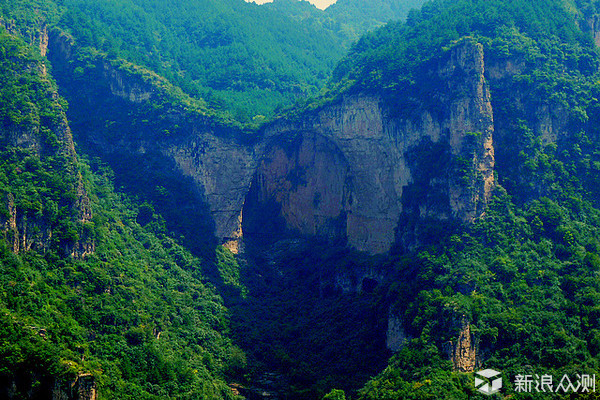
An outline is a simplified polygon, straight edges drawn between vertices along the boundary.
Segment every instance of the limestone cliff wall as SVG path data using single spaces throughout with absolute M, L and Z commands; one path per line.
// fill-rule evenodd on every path
M 52 390 L 52 400 L 98 400 L 98 390 L 95 378 L 90 374 L 78 374 L 73 381 L 65 381 L 57 380 L 54 382 L 54 386 Z
M 90 374 L 79 374 L 71 378 L 53 378 L 40 376 L 38 373 L 32 371 L 31 374 L 32 381 L 37 383 L 33 385 L 25 379 L 21 381 L 13 380 L 0 390 L 0 395 L 8 400 L 25 399 L 77 400 L 98 400 L 98 386 L 95 378 Z
M 34 250 L 44 252 L 50 248 L 53 242 L 54 226 L 44 216 L 32 215 L 21 209 L 17 205 L 18 198 L 12 192 L 7 192 L 4 206 L 6 210 L 7 217 L 0 217 L 0 228 L 12 251 L 18 253 Z M 75 197 L 71 204 L 75 220 L 81 224 L 92 220 L 92 214 L 90 200 L 83 184 L 83 179 L 76 165 L 76 157 L 70 132 L 66 129 L 59 146 L 55 151 L 67 153 L 73 164 L 65 165 L 65 173 L 75 177 L 75 185 L 73 189 Z M 94 241 L 82 233 L 76 242 L 65 244 L 63 251 L 75 258 L 82 258 L 94 252 L 95 248 Z M 26 140 L 17 139 L 14 143 L 18 146 L 33 149 L 40 149 L 44 147 L 36 136 L 27 131 L 23 136 Z M 46 149 L 37 155 L 44 157 L 48 150 Z
M 386 345 L 389 350 L 393 352 L 397 352 L 407 345 L 410 339 L 410 338 L 405 332 L 403 323 L 401 318 L 390 311 L 388 315 L 388 323 L 386 335 Z
M 448 356 L 452 363 L 455 371 L 460 372 L 471 372 L 480 367 L 479 347 L 478 343 L 471 333 L 470 323 L 464 317 L 460 320 L 459 331 L 456 341 L 451 341 L 446 344 L 446 349 Z
M 585 18 L 585 23 L 590 31 L 596 45 L 596 46 L 600 46 L 600 15 L 596 14 L 592 15 L 590 15 Z
M 209 118 L 191 115 L 176 107 L 164 110 L 159 128 L 140 126 L 138 130 L 108 141 L 98 126 L 86 131 L 87 138 L 97 151 L 115 159 L 134 154 L 140 162 L 160 154 L 164 159 L 163 166 L 173 162 L 172 173 L 191 179 L 195 194 L 193 199 L 185 200 L 207 208 L 214 225 L 214 235 L 235 250 L 241 237 L 277 232 L 273 226 L 294 234 L 315 235 L 346 242 L 356 249 L 371 253 L 387 252 L 404 232 L 415 229 L 400 224 L 401 215 L 408 214 L 418 217 L 469 222 L 482 215 L 494 185 L 494 123 L 482 46 L 469 38 L 457 44 L 431 64 L 417 87 L 434 87 L 431 93 L 421 93 L 408 105 L 393 98 L 383 98 L 378 94 L 358 93 L 344 96 L 340 101 L 304 115 L 293 121 L 287 120 L 272 123 L 259 132 L 255 140 L 241 140 L 245 133 L 234 128 L 221 127 Z M 139 76 L 117 68 L 104 60 L 96 71 L 95 80 L 105 82 L 106 95 L 140 109 L 160 95 L 154 87 Z M 50 38 L 49 53 L 54 55 L 55 69 L 70 68 L 74 45 L 67 35 L 57 34 Z M 177 126 L 177 134 L 164 136 L 159 131 L 165 127 Z M 168 171 L 151 171 L 148 166 L 146 172 L 164 176 Z M 88 101 L 94 94 L 82 94 Z M 425 166 L 426 155 L 433 161 Z
M 178 104 L 167 93 L 168 83 L 150 71 L 130 65 L 123 65 L 98 56 L 89 61 L 83 80 L 94 82 L 94 88 L 72 87 L 71 78 L 77 65 L 73 55 L 80 51 L 73 39 L 63 32 L 55 31 L 50 36 L 49 55 L 57 74 L 57 78 L 67 90 L 75 107 L 73 117 L 81 127 L 78 131 L 80 141 L 88 150 L 108 160 L 118 173 L 127 173 L 129 182 L 135 181 L 138 174 L 150 175 L 148 191 L 165 184 L 164 178 L 168 176 L 172 184 L 168 188 L 176 201 L 168 207 L 180 207 L 194 221 L 184 221 L 188 226 L 207 224 L 205 214 L 209 215 L 212 234 L 235 250 L 241 235 L 241 212 L 256 163 L 253 144 L 248 144 L 241 129 L 228 126 Z M 188 194 L 177 196 L 177 182 L 189 183 Z M 194 231 L 191 227 L 184 234 L 188 236 L 208 234 L 204 228 Z M 116 127 L 114 136 L 106 135 L 106 119 Z M 135 165 L 119 165 L 122 159 L 132 159 Z M 98 109 L 102 115 L 89 115 L 88 108 Z M 155 104 L 161 104 L 160 109 L 155 111 Z M 164 216 L 170 210 L 161 209 Z M 180 220 L 172 225 L 182 225 Z
M 420 214 L 444 219 L 453 218 L 469 222 L 482 214 L 494 183 L 493 117 L 489 91 L 484 77 L 483 48 L 470 40 L 455 46 L 435 67 L 427 77 L 440 83 L 433 104 L 420 103 L 416 110 L 394 110 L 395 105 L 375 95 L 353 95 L 344 97 L 338 104 L 328 106 L 296 123 L 283 122 L 267 127 L 265 134 L 268 141 L 253 182 L 259 195 L 259 204 L 276 204 L 287 227 L 302 234 L 345 237 L 351 246 L 370 253 L 381 253 L 389 250 L 395 240 L 400 216 L 407 203 L 405 189 L 415 183 L 418 166 L 415 155 L 424 145 L 444 144 L 450 161 L 459 157 L 466 160 L 468 177 L 459 182 L 449 164 L 427 178 L 426 186 L 441 186 L 446 198 L 442 205 L 426 200 L 416 202 Z
M 84 133 L 93 136 L 81 138 L 94 143 L 96 149 L 106 154 L 137 154 L 142 161 L 146 155 L 159 153 L 176 164 L 177 170 L 172 172 L 191 178 L 198 196 L 196 201 L 206 203 L 214 222 L 215 236 L 223 241 L 238 240 L 241 236 L 241 211 L 255 165 L 254 148 L 239 140 L 240 132 L 234 128 L 219 127 L 213 120 L 188 113 L 179 107 L 171 107 L 160 117 L 167 119 L 160 127 L 181 126 L 176 135 L 167 136 L 158 134 L 156 127 L 145 128 L 148 130 L 120 137 L 118 141 L 107 142 L 96 129 Z M 107 95 L 116 97 L 135 107 L 155 100 L 159 102 L 164 101 L 164 90 L 156 86 L 156 82 L 162 79 L 148 71 L 136 73 L 115 65 L 105 59 L 100 58 L 93 78 L 104 83 Z M 61 32 L 55 32 L 51 37 L 51 49 L 54 53 L 53 59 L 58 66 L 71 59 L 73 53 L 77 51 L 74 41 L 67 35 Z M 92 107 L 98 100 L 93 99 L 93 93 L 83 93 Z M 156 173 L 168 173 L 168 171 L 152 171 Z M 147 115 L 148 118 L 156 118 L 156 115 Z
M 225 243 L 238 241 L 242 237 L 241 212 L 256 163 L 253 148 L 241 143 L 232 136 L 216 134 L 201 124 L 191 126 L 190 132 L 181 141 L 167 142 L 161 147 L 161 151 L 174 159 L 181 172 L 185 175 L 191 177 L 203 194 L 205 200 L 210 208 L 210 212 L 215 224 L 215 235 Z

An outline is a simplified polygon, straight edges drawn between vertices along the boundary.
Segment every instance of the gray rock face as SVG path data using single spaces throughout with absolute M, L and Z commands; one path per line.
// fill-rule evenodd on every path
M 328 106 L 298 123 L 278 123 L 267 128 L 265 134 L 268 140 L 253 183 L 257 188 L 259 205 L 276 203 L 288 228 L 302 234 L 345 238 L 353 248 L 371 253 L 387 252 L 396 239 L 399 218 L 407 201 L 405 189 L 415 182 L 418 166 L 413 155 L 422 147 L 437 144 L 445 146 L 450 163 L 459 158 L 464 162 L 465 176 L 458 180 L 455 171 L 447 165 L 439 171 L 433 171 L 425 186 L 441 187 L 445 200 L 436 202 L 415 200 L 421 216 L 470 221 L 481 215 L 489 198 L 493 184 L 494 151 L 492 142 L 493 120 L 489 91 L 484 76 L 482 46 L 468 40 L 455 46 L 439 63 L 428 78 L 436 80 L 441 91 L 437 95 L 435 107 L 443 109 L 440 113 L 425 104 L 408 116 L 392 115 L 393 104 L 386 104 L 377 96 L 357 95 L 345 97 L 339 104 Z
M 388 316 L 388 326 L 386 334 L 386 345 L 389 350 L 393 352 L 398 352 L 409 342 L 410 338 L 405 332 L 402 320 L 399 316 L 390 313 Z
M 224 242 L 236 241 L 241 238 L 241 212 L 244 202 L 256 164 L 253 148 L 240 143 L 232 137 L 218 136 L 210 132 L 193 132 L 190 136 L 186 137 L 183 142 L 175 143 L 166 143 L 161 151 L 174 159 L 181 172 L 185 175 L 191 177 L 201 191 L 208 205 L 215 224 L 215 235 Z
M 350 245 L 360 250 L 376 253 L 387 251 L 394 240 L 394 232 L 401 209 L 400 199 L 402 190 L 403 174 L 400 155 L 391 138 L 384 129 L 384 117 L 379 98 L 367 96 L 346 97 L 340 104 L 328 107 L 299 126 L 295 125 L 276 125 L 267 129 L 267 137 L 271 138 L 259 166 L 254 184 L 258 187 L 261 202 L 274 201 L 281 206 L 281 214 L 289 228 L 303 234 L 346 238 Z
M 410 228 L 400 225 L 401 215 L 409 213 L 418 217 L 469 222 L 482 215 L 494 184 L 493 117 L 489 90 L 484 77 L 483 46 L 468 39 L 459 42 L 437 60 L 423 78 L 438 91 L 415 99 L 410 109 L 374 94 L 353 94 L 313 112 L 308 112 L 295 121 L 278 121 L 264 128 L 252 144 L 242 140 L 236 130 L 216 126 L 209 119 L 187 115 L 185 110 L 171 109 L 166 118 L 180 128 L 174 137 L 161 137 L 158 131 L 150 134 L 141 131 L 109 142 L 100 135 L 91 138 L 107 154 L 135 154 L 143 159 L 145 154 L 159 154 L 172 162 L 177 174 L 190 178 L 198 197 L 192 201 L 205 203 L 214 223 L 214 235 L 235 252 L 243 236 L 266 234 L 267 228 L 278 226 L 282 231 L 346 241 L 351 247 L 373 254 L 387 252 Z M 136 107 L 154 99 L 158 95 L 147 82 L 104 64 L 97 79 L 105 80 L 109 94 Z M 56 53 L 67 60 L 73 52 L 72 44 L 59 34 L 54 46 Z
M 57 380 L 55 381 L 51 396 L 52 400 L 98 400 L 98 392 L 97 383 L 94 377 L 90 374 L 78 374 L 73 381 L 63 381 Z

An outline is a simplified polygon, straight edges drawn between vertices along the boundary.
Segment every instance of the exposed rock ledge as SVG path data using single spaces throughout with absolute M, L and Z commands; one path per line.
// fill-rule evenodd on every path
M 493 117 L 488 86 L 484 77 L 483 47 L 471 39 L 465 39 L 454 46 L 433 64 L 425 79 L 435 82 L 440 91 L 427 99 L 418 98 L 413 109 L 398 109 L 397 105 L 374 94 L 347 95 L 340 101 L 304 115 L 297 121 L 276 122 L 265 127 L 251 144 L 237 139 L 235 130 L 216 126 L 206 119 L 185 117 L 182 110 L 169 110 L 173 124 L 182 127 L 176 137 L 163 139 L 157 132 L 139 132 L 109 142 L 99 133 L 90 132 L 97 148 L 109 154 L 160 154 L 173 161 L 180 175 L 191 177 L 199 198 L 195 202 L 206 204 L 214 223 L 214 235 L 233 250 L 239 249 L 241 238 L 265 233 L 265 226 L 278 226 L 284 231 L 345 241 L 352 247 L 372 254 L 387 252 L 407 228 L 399 225 L 401 215 L 409 213 L 422 217 L 446 220 L 472 221 L 482 215 L 494 185 Z M 140 77 L 128 76 L 104 63 L 97 80 L 105 80 L 108 93 L 135 106 L 154 98 L 152 89 Z M 50 39 L 50 51 L 55 59 L 69 60 L 74 52 L 72 42 L 63 34 Z M 430 153 L 433 148 L 449 160 L 423 179 L 422 153 Z M 457 176 L 456 160 L 463 160 L 463 176 Z M 414 196 L 415 192 L 426 193 L 421 197 Z
M 258 214 L 268 215 L 274 204 L 287 228 L 302 234 L 346 239 L 353 248 L 370 253 L 384 253 L 395 243 L 399 219 L 405 204 L 414 204 L 421 216 L 444 219 L 453 218 L 469 222 L 482 215 L 494 184 L 493 118 L 489 91 L 484 76 L 482 45 L 466 39 L 455 46 L 439 62 L 426 78 L 437 80 L 441 91 L 435 98 L 435 110 L 429 104 L 419 103 L 417 110 L 393 110 L 394 104 L 385 104 L 379 96 L 363 95 L 346 96 L 340 103 L 328 106 L 294 123 L 277 123 L 266 128 L 264 148 L 253 182 L 253 207 L 259 210 Z M 419 173 L 418 153 L 436 145 L 444 147 L 449 160 L 463 159 L 468 163 L 466 180 L 457 179 L 456 172 L 448 165 L 433 173 L 425 184 L 425 190 L 440 190 L 445 200 L 435 202 L 430 199 L 409 199 L 405 189 L 415 184 Z M 244 226 L 245 232 L 254 233 L 261 228 L 249 221 L 249 226 Z

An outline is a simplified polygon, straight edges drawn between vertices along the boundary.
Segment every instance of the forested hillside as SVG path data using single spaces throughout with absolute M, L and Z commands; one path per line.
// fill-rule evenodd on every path
M 594 20 L 599 5 L 593 2 L 439 1 L 426 3 L 420 12 L 411 13 L 406 24 L 394 23 L 362 38 L 336 70 L 333 81 L 347 92 L 377 92 L 389 99 L 388 113 L 408 118 L 446 96 L 424 79 L 434 59 L 466 38 L 483 46 L 486 81 L 490 89 L 495 128 L 494 141 L 497 184 L 491 202 L 483 217 L 473 224 L 445 231 L 421 224 L 428 237 L 419 250 L 407 252 L 401 245 L 387 267 L 393 277 L 382 295 L 390 301 L 394 314 L 400 317 L 407 344 L 392 358 L 389 367 L 360 391 L 359 399 L 437 398 L 443 392 L 445 398 L 469 398 L 478 394 L 470 377 L 460 373 L 466 362 L 476 368 L 492 368 L 503 372 L 505 392 L 517 398 L 562 398 L 566 392 L 522 394 L 515 391 L 514 376 L 553 374 L 555 390 L 562 375 L 593 374 L 598 368 L 596 303 L 599 293 L 599 198 L 598 186 L 600 145 L 597 127 L 598 115 L 597 91 L 599 61 Z M 450 349 L 466 337 L 472 338 L 476 351 L 466 347 L 466 361 Z
M 334 21 L 341 26 L 341 28 L 353 41 L 360 38 L 365 32 L 370 31 L 391 21 L 404 21 L 412 9 L 419 9 L 425 1 L 421 0 L 410 0 L 406 1 L 394 0 L 338 0 L 325 10 L 325 14 Z
M 199 0 L 172 3 L 125 0 L 117 2 L 61 1 L 44 1 L 37 5 L 28 1 L 3 1 L 3 17 L 7 22 L 21 19 L 60 27 L 73 35 L 80 46 L 93 48 L 107 54 L 109 59 L 122 58 L 150 69 L 182 88 L 188 95 L 205 100 L 213 107 L 232 114 L 239 120 L 246 122 L 258 115 L 270 115 L 275 108 L 289 105 L 296 99 L 315 93 L 327 78 L 343 51 L 340 39 L 331 32 L 318 25 L 309 26 L 266 8 L 236 0 L 211 1 Z
M 244 364 L 244 355 L 227 338 L 228 322 L 222 301 L 215 291 L 203 283 L 202 270 L 207 262 L 194 257 L 166 233 L 163 220 L 148 206 L 114 192 L 112 184 L 112 172 L 96 159 L 90 162 L 76 156 L 65 115 L 66 103 L 57 95 L 55 84 L 46 74 L 42 59 L 32 48 L 0 28 L 0 97 L 1 139 L 0 192 L 1 206 L 0 223 L 3 239 L 0 243 L 0 319 L 0 398 L 61 398 L 76 398 L 78 390 L 93 398 L 99 387 L 102 398 L 136 399 L 181 398 L 233 398 L 225 382 L 224 370 Z
M 282 1 L 262 6 L 238 0 L 198 0 L 168 3 L 140 0 L 123 0 L 116 2 L 65 0 L 46 0 L 35 2 L 25 0 L 5 1 L 1 2 L 3 21 L 28 35 L 32 35 L 36 25 L 57 26 L 70 33 L 81 47 L 88 47 L 105 53 L 109 59 L 121 58 L 150 69 L 179 87 L 190 96 L 207 101 L 212 107 L 232 115 L 240 122 L 260 121 L 275 111 L 291 105 L 296 101 L 316 94 L 326 81 L 335 65 L 349 46 L 361 34 L 390 20 L 403 19 L 410 8 L 419 6 L 422 2 L 386 1 L 369 5 L 367 13 L 357 12 L 365 5 L 350 1 L 324 12 L 305 2 Z
M 504 388 L 490 398 L 598 398 L 589 386 L 583 394 L 582 376 L 592 377 L 600 366 L 600 105 L 600 2 L 593 0 L 430 0 L 420 10 L 408 11 L 422 2 L 340 0 L 323 12 L 307 3 L 282 0 L 260 6 L 239 0 L 117 1 L 49 0 L 0 0 L 0 343 L 0 397 L 11 399 L 193 399 L 197 398 L 362 399 L 461 399 L 485 397 L 475 388 L 473 372 L 487 368 L 501 371 Z M 553 393 L 525 392 L 515 384 L 515 376 L 553 376 Z M 559 390 L 560 378 L 566 375 L 580 386 Z
M 131 170 L 133 177 L 118 176 L 94 154 L 76 154 L 65 112 L 75 120 L 75 139 L 101 131 L 115 140 L 124 132 L 150 129 L 168 137 L 186 128 L 170 125 L 161 114 L 184 110 L 194 118 L 205 118 L 223 126 L 244 124 L 257 113 L 266 113 L 315 92 L 325 82 L 347 39 L 316 20 L 313 25 L 244 2 L 117 3 L 25 0 L 0 2 L 2 33 L 2 192 L 3 216 L 2 269 L 1 396 L 11 398 L 81 397 L 120 398 L 230 398 L 236 394 L 226 384 L 244 377 L 245 354 L 230 342 L 227 311 L 206 276 L 226 293 L 239 285 L 239 270 L 226 249 L 215 250 L 211 229 L 197 227 L 210 217 L 173 207 L 177 201 L 196 195 L 182 182 L 164 175 L 157 183 L 158 196 L 148 196 L 146 191 L 129 190 L 151 202 L 117 193 L 113 182 L 130 183 L 136 180 L 135 159 L 119 159 L 118 174 Z M 129 104 L 114 102 L 104 79 L 108 67 L 153 93 L 152 102 L 135 111 Z M 330 370 L 311 395 L 325 392 L 334 375 L 357 386 L 346 367 Z M 172 211 L 167 224 L 154 208 Z M 241 309 L 243 324 L 258 316 Z M 171 230 L 181 225 L 190 227 L 175 231 L 190 233 L 187 240 Z M 56 93 L 60 90 L 76 102 L 70 105 Z M 303 380 L 316 374 L 305 369 L 298 374 Z M 253 333 L 248 340 L 238 340 L 253 347 L 257 338 Z M 273 327 L 269 323 L 258 329 L 259 335 Z M 51 76 L 57 75 L 63 84 L 58 88 Z M 193 256 L 180 243 L 192 244 Z M 294 391 L 306 392 L 301 383 Z M 91 111 L 88 103 L 99 101 Z M 170 190 L 175 198 L 165 199 Z M 148 183 L 141 179 L 138 188 Z
M 317 25 L 329 30 L 342 39 L 345 47 L 351 45 L 367 31 L 371 31 L 391 21 L 404 21 L 411 10 L 420 8 L 425 0 L 375 0 L 371 1 L 357 0 L 338 0 L 324 10 L 319 10 L 307 1 L 287 0 L 275 0 L 270 3 L 265 3 L 262 7 L 274 9 L 312 26 Z

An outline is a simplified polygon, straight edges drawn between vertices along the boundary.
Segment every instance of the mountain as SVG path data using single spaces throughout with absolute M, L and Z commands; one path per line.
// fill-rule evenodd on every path
M 388 321 L 388 345 L 397 352 L 387 368 L 359 392 L 359 398 L 432 398 L 443 392 L 445 398 L 467 398 L 478 394 L 466 372 L 486 368 L 502 371 L 506 395 L 520 396 L 513 379 L 520 374 L 552 374 L 557 383 L 563 375 L 592 373 L 597 365 L 597 350 L 590 298 L 596 296 L 598 205 L 596 157 L 598 153 L 596 79 L 598 72 L 597 5 L 589 2 L 453 2 L 435 1 L 426 4 L 403 24 L 392 24 L 361 39 L 335 72 L 341 90 L 333 87 L 331 97 L 354 98 L 376 94 L 388 116 L 395 118 L 394 129 L 382 130 L 404 146 L 413 129 L 421 133 L 421 154 L 405 157 L 422 163 L 410 170 L 417 174 L 402 191 L 402 215 L 396 231 L 401 258 L 385 269 L 394 270 L 384 291 L 391 305 Z M 454 201 L 456 189 L 443 187 L 449 175 L 471 191 L 470 199 L 487 203 L 472 222 L 448 227 L 435 220 L 461 219 L 460 202 Z M 489 175 L 491 191 L 477 191 Z M 480 82 L 471 95 L 465 86 L 467 82 Z M 468 150 L 468 158 L 455 148 Z M 458 99 L 447 107 L 448 99 Z
M 221 298 L 205 283 L 201 273 L 203 262 L 189 253 L 167 234 L 163 221 L 151 207 L 116 193 L 111 182 L 111 171 L 100 162 L 78 157 L 65 113 L 68 104 L 58 95 L 44 58 L 45 45 L 35 49 L 0 27 L 1 70 L 0 135 L 2 162 L 0 169 L 0 232 L 0 271 L 2 291 L 0 295 L 0 397 L 8 399 L 32 398 L 79 399 L 116 398 L 138 398 L 155 399 L 169 397 L 234 398 L 225 381 L 224 370 L 237 362 L 244 363 L 242 354 L 227 337 L 227 316 Z
M 391 21 L 404 21 L 413 9 L 418 9 L 426 2 L 422 0 L 376 0 L 372 1 L 364 0 L 338 0 L 325 10 L 326 15 L 337 23 L 341 25 L 341 29 L 356 40 L 365 33 L 383 25 Z
M 296 99 L 316 92 L 326 79 L 343 51 L 340 40 L 331 33 L 316 25 L 309 27 L 282 14 L 241 0 L 206 0 L 178 1 L 169 3 L 141 0 L 125 0 L 117 2 L 85 1 L 47 1 L 38 4 L 26 1 L 4 2 L 3 15 L 8 22 L 38 14 L 38 19 L 29 22 L 58 26 L 76 38 L 80 47 L 90 47 L 108 54 L 111 58 L 120 57 L 150 69 L 179 86 L 189 95 L 208 101 L 212 106 L 234 115 L 236 119 L 247 122 L 257 115 L 270 115 L 276 107 L 286 106 Z
M 105 53 L 110 59 L 123 59 L 151 70 L 183 90 L 186 94 L 243 123 L 259 123 L 276 111 L 290 106 L 296 101 L 316 94 L 326 81 L 351 42 L 364 32 L 397 17 L 404 18 L 405 4 L 380 7 L 367 23 L 358 13 L 348 11 L 358 7 L 351 2 L 333 17 L 305 2 L 280 1 L 262 6 L 240 0 L 181 0 L 166 4 L 161 2 L 142 0 L 123 0 L 118 2 L 45 0 L 38 2 L 20 0 L 15 2 L 3 1 L 0 5 L 6 25 L 22 31 L 24 35 L 32 35 L 39 26 L 59 27 L 78 41 L 78 46 Z
M 364 34 L 386 24 L 391 21 L 404 21 L 411 10 L 420 8 L 425 1 L 421 0 L 379 0 L 375 1 L 357 0 L 338 0 L 324 10 L 320 10 L 305 0 L 274 0 L 273 2 L 265 3 L 263 7 L 276 10 L 306 24 L 320 26 L 332 32 L 338 37 L 342 38 L 345 47 L 351 45 Z
M 133 2 L 108 12 L 114 5 L 22 1 L 3 5 L 3 98 L 5 233 L 2 267 L 6 290 L 2 302 L 9 327 L 2 334 L 2 389 L 7 396 L 32 398 L 53 388 L 66 393 L 77 385 L 96 387 L 101 397 L 197 397 L 346 398 L 381 399 L 478 397 L 471 373 L 485 367 L 503 372 L 503 395 L 526 399 L 514 382 L 516 376 L 552 375 L 556 386 L 562 376 L 592 375 L 597 370 L 600 347 L 597 311 L 600 247 L 598 99 L 600 7 L 593 1 L 434 0 L 409 13 L 406 21 L 394 21 L 361 37 L 323 82 L 318 94 L 267 120 L 242 115 L 196 94 L 169 73 L 183 70 L 181 65 L 153 64 L 154 49 L 143 45 L 167 36 L 160 26 L 178 27 L 183 9 L 198 10 L 199 2 L 177 2 L 171 24 L 164 6 Z M 280 1 L 270 6 L 210 3 L 227 22 L 215 29 L 218 37 L 242 17 L 237 7 L 280 15 L 291 28 L 300 24 L 315 36 L 289 44 L 293 54 L 308 53 L 318 32 L 335 32 L 310 5 Z M 170 43 L 163 57 L 174 57 L 177 42 L 187 43 L 185 28 Z M 239 28 L 249 33 L 253 13 Z M 378 20 L 364 8 L 364 21 Z M 264 25 L 269 37 L 284 40 Z

